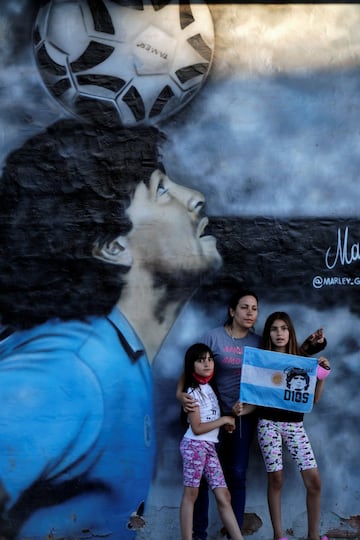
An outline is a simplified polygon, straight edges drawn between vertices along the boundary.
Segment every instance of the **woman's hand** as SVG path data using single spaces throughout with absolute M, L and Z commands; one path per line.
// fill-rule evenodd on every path
M 232 409 L 233 413 L 237 416 L 240 416 L 243 410 L 243 408 L 244 404 L 242 402 L 238 401 L 234 404 L 234 405 Z
M 311 345 L 315 345 L 324 343 L 325 339 L 324 331 L 323 328 L 319 328 L 312 334 L 308 338 L 311 344 Z
M 307 356 L 311 356 L 320 352 L 326 347 L 327 343 L 324 332 L 322 326 L 312 333 L 304 342 L 300 347 L 301 353 Z
M 236 402 L 232 409 L 233 413 L 237 416 L 242 416 L 248 414 L 252 412 L 256 409 L 256 406 L 238 401 L 239 402 Z
M 199 406 L 198 402 L 194 399 L 187 393 L 183 392 L 179 395 L 179 399 L 185 413 L 190 413 L 195 411 L 195 409 Z

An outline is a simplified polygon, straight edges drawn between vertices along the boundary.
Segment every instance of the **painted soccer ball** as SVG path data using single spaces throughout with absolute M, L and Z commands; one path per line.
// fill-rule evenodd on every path
M 119 0 L 52 0 L 39 10 L 33 29 L 33 40 L 36 63 L 46 87 L 60 104 L 75 115 L 91 120 L 100 118 L 107 123 L 128 126 L 157 123 L 177 112 L 188 103 L 203 85 L 210 70 L 214 51 L 214 28 L 209 8 L 204 4 L 169 0 L 158 3 L 138 0 L 121 5 Z

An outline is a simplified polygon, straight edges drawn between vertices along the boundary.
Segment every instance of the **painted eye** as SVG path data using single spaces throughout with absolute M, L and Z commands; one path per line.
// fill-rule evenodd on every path
M 167 192 L 169 190 L 161 183 L 158 185 L 157 194 L 161 196 L 163 194 Z
M 161 179 L 158 184 L 156 192 L 156 197 L 159 198 L 169 193 L 169 189 L 164 183 L 163 179 Z

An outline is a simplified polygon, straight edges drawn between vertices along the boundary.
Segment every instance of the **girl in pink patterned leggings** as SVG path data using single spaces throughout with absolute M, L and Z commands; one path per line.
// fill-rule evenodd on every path
M 228 533 L 233 540 L 244 540 L 231 506 L 231 499 L 217 454 L 215 445 L 218 441 L 219 427 L 224 426 L 230 433 L 235 427 L 235 419 L 231 416 L 221 416 L 217 397 L 213 386 L 212 379 L 214 372 L 214 361 L 211 349 L 205 344 L 198 343 L 191 346 L 187 351 L 185 356 L 184 379 L 184 390 L 193 396 L 198 405 L 193 412 L 188 413 L 187 417 L 189 426 L 180 444 L 180 449 L 183 461 L 184 488 L 180 511 L 181 536 L 182 540 L 192 540 L 193 514 L 194 504 L 198 494 L 201 477 L 204 475 L 215 496 L 221 518 Z
M 321 495 L 321 480 L 312 448 L 303 424 L 303 413 L 294 412 L 280 409 L 260 407 L 258 411 L 258 439 L 268 475 L 268 502 L 270 515 L 273 528 L 274 540 L 287 540 L 283 534 L 281 514 L 281 491 L 283 478 L 282 445 L 284 443 L 298 466 L 306 489 L 306 501 L 308 521 L 308 540 L 319 540 L 320 499 Z M 275 312 L 268 317 L 265 324 L 262 341 L 262 349 L 297 355 L 303 355 L 297 344 L 294 326 L 289 316 L 283 312 Z M 299 371 L 290 375 L 287 383 L 291 389 L 294 384 L 302 386 L 308 384 L 307 375 Z M 318 369 L 318 378 L 315 391 L 314 402 L 319 400 L 323 389 L 325 377 L 319 380 L 320 374 Z M 330 371 L 330 365 L 326 358 L 322 357 L 317 361 L 323 369 L 322 374 Z M 323 348 L 321 344 L 324 340 L 321 329 L 314 340 L 320 345 L 319 350 Z M 328 540 L 325 535 L 320 540 Z

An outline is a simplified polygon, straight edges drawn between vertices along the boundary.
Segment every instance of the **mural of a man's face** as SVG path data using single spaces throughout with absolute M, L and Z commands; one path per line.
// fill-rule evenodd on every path
M 137 188 L 131 204 L 128 210 L 128 214 L 133 226 L 127 238 L 133 258 L 138 264 L 165 274 L 172 274 L 182 272 L 201 273 L 218 268 L 221 263 L 221 258 L 216 248 L 216 239 L 212 236 L 205 236 L 204 233 L 208 220 L 202 213 L 205 200 L 203 195 L 197 191 L 175 183 L 163 171 L 157 170 L 152 173 L 149 184 L 140 183 Z
M 304 375 L 295 375 L 291 380 L 290 385 L 289 383 L 289 388 L 292 390 L 304 391 L 306 387 L 307 383 L 305 379 Z

